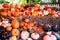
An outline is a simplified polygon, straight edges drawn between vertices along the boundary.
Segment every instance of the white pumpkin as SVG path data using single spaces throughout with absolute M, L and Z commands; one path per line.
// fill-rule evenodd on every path
M 8 24 L 9 21 L 8 20 L 6 21 L 2 21 L 2 23 L 7 24 Z
M 21 34 L 21 38 L 24 40 L 25 40 L 29 37 L 29 33 L 26 31 L 22 31 Z
M 17 40 L 16 36 L 13 36 L 8 39 L 10 40 Z
M 38 33 L 32 33 L 31 36 L 33 39 L 39 39 L 39 37 L 40 37 Z
M 57 39 L 53 34 L 52 36 L 51 32 L 47 32 L 46 34 L 48 34 L 44 36 L 43 39 L 44 40 L 57 40 Z
M 0 27 L 2 24 L 2 22 L 0 22 Z
M 32 40 L 32 38 L 28 38 L 27 40 Z
M 44 15 L 48 15 L 48 11 L 45 11 L 44 9 Z

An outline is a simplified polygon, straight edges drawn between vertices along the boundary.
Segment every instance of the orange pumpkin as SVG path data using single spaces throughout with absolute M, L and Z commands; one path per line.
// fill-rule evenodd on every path
M 1 12 L 2 17 L 3 16 L 7 16 L 7 12 Z
M 25 21 L 24 23 L 23 21 L 19 23 L 20 26 L 24 26 L 25 25 Z
M 37 13 L 36 12 L 32 12 L 32 16 L 37 16 Z
M 30 28 L 35 25 L 34 24 L 33 22 L 29 22 L 27 26 L 27 28 Z
M 14 8 L 18 8 L 18 4 L 16 4 L 15 3 Z
M 21 10 L 24 9 L 24 4 L 20 4 L 20 8 Z
M 54 10 L 52 10 L 52 15 L 56 14 L 56 11 Z
M 13 8 L 13 3 L 11 3 L 10 5 L 9 3 L 9 8 Z
M 18 29 L 12 29 L 12 34 L 13 36 L 17 36 L 19 33 Z
M 38 27 L 37 30 L 37 31 L 41 31 L 42 33 L 43 29 L 42 27 Z
M 11 17 L 11 11 L 7 11 L 7 16 Z
M 49 8 L 47 10 L 50 14 L 52 10 Z
M 8 26 L 6 28 L 7 31 L 11 31 L 12 29 L 12 27 Z
M 19 12 L 14 11 L 12 14 L 12 15 L 16 17 L 19 16 Z
M 38 4 L 34 5 L 39 7 L 41 5 Z
M 12 20 L 11 24 L 13 28 L 19 28 L 19 24 L 18 20 L 14 19 L 15 20 Z
M 27 26 L 23 26 L 24 29 L 28 29 Z
M 19 14 L 20 16 L 23 15 L 23 12 L 20 12 Z

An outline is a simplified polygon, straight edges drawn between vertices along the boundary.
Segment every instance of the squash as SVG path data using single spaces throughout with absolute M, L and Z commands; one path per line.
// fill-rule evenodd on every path
M 8 39 L 10 40 L 17 40 L 16 36 L 13 36 Z
M 43 38 L 43 40 L 57 40 L 57 39 L 53 34 L 52 36 L 51 32 L 46 32 L 47 36 L 46 34 Z
M 12 36 L 17 36 L 19 34 L 19 30 L 17 29 L 12 29 Z
M 8 3 L 7 5 L 6 3 L 1 6 L 4 8 L 8 8 Z
M 21 38 L 24 40 L 26 40 L 29 36 L 29 32 L 25 31 L 22 31 L 21 34 Z
M 40 38 L 38 37 L 40 37 L 38 33 L 33 33 L 32 32 L 31 37 L 36 40 Z
M 12 20 L 11 24 L 13 28 L 19 28 L 19 24 L 18 20 L 14 19 L 15 20 Z

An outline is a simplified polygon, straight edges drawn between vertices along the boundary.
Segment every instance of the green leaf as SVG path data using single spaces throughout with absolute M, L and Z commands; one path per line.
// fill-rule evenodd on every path
M 37 0 L 37 2 L 41 2 L 43 0 Z

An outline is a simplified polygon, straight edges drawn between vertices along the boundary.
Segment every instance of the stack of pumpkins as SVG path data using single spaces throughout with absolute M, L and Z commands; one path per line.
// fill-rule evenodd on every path
M 55 18 L 55 17 L 60 17 L 60 12 L 58 12 L 50 8 L 47 8 L 48 7 L 48 4 L 45 5 L 44 6 L 40 6 L 39 4 L 36 4 L 36 5 L 27 5 L 27 6 L 24 6 L 23 4 L 19 5 L 19 8 L 17 4 L 13 5 L 13 4 L 10 4 L 8 5 L 8 4 L 3 4 L 2 7 L 0 8 L 0 26 L 2 29 L 0 29 L 0 34 L 1 34 L 0 36 L 2 36 L 0 37 L 2 40 L 5 40 L 6 38 L 8 38 L 8 40 L 60 40 L 60 37 L 57 32 L 59 31 L 60 28 L 59 28 L 59 25 L 55 25 L 55 24 L 54 25 L 51 25 L 48 23 L 48 24 L 41 24 L 41 25 L 39 25 L 38 21 L 39 22 L 39 18 L 41 18 L 42 17 L 43 18 L 43 17 L 52 17 L 52 18 Z M 45 33 L 45 35 L 42 37 L 42 39 L 39 38 L 41 37 L 41 34 Z M 33 21 L 32 21 L 28 18 L 27 17 L 31 17 L 31 18 Z M 38 17 L 38 19 L 37 18 L 38 22 L 35 19 L 36 19 L 36 17 Z M 23 17 L 26 17 L 26 18 L 23 18 Z M 34 17 L 35 19 L 32 19 Z M 47 9 L 45 9 L 46 7 Z M 4 18 L 5 17 L 5 18 Z M 21 19 L 22 19 L 22 20 Z M 35 21 L 34 20 L 35 20 Z M 42 21 L 42 20 L 41 20 Z M 44 22 L 44 21 L 43 21 Z M 53 22 L 52 23 L 53 23 Z

